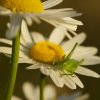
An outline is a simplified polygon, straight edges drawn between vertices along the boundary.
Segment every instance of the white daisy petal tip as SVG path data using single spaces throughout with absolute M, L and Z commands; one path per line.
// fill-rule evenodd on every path
M 96 78 L 100 78 L 100 75 L 94 71 L 91 70 L 81 66 L 77 68 L 79 69 L 76 70 L 76 73 L 87 76 Z
M 74 76 L 68 76 L 70 79 L 71 80 L 77 85 L 81 88 L 84 88 L 84 86 L 80 79 L 74 74 Z
M 95 74 L 97 75 L 94 75 L 95 78 L 100 78 L 100 74 Z
M 35 43 L 43 41 L 45 41 L 45 39 L 43 35 L 41 34 L 43 33 L 35 32 L 31 32 L 32 37 Z
M 22 89 L 24 94 L 27 99 L 28 100 L 32 100 L 34 97 L 34 95 L 33 95 L 35 91 L 34 90 L 35 88 L 33 84 L 28 82 L 25 82 L 23 85 Z
M 85 32 L 81 32 L 80 34 L 79 32 L 80 37 L 84 39 L 85 40 L 87 36 Z
M 73 18 L 69 17 L 64 17 L 63 19 L 67 22 L 68 22 L 75 25 L 84 25 L 82 21 L 79 21 Z
M 85 24 L 81 21 L 77 21 L 78 23 L 78 25 L 83 25 Z
M 89 56 L 86 56 L 83 63 L 81 64 L 84 65 L 95 65 L 100 64 L 100 57 L 96 56 L 92 55 L 94 56 L 87 57 Z
M 79 85 L 80 88 L 84 88 L 84 87 L 83 83 L 80 87 Z
M 54 29 L 51 33 L 50 38 L 49 36 L 49 41 L 54 43 L 59 44 L 61 43 L 65 36 L 66 29 L 61 26 L 59 26 L 55 28 Z M 56 36 L 56 40 L 55 38 Z
M 71 89 L 74 90 L 78 89 L 77 88 L 76 83 L 75 86 L 68 87 Z

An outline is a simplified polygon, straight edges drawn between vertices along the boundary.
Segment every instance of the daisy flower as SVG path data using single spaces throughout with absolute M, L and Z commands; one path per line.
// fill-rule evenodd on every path
M 40 97 L 39 92 L 40 94 L 39 90 L 40 92 L 39 86 L 37 86 L 35 87 L 32 83 L 28 82 L 25 82 L 23 85 L 22 89 L 25 96 L 26 100 L 39 100 L 39 95 Z M 45 100 L 55 100 L 56 98 L 56 90 L 54 86 L 50 85 L 46 85 L 44 89 L 44 94 L 45 98 L 44 96 Z M 24 100 L 20 98 L 14 95 L 13 95 L 11 100 Z
M 8 29 L 6 33 L 6 36 L 10 39 L 14 38 L 18 32 L 18 31 L 20 28 L 22 20 L 23 18 L 28 24 L 28 25 L 32 24 L 33 21 L 37 22 L 35 23 L 40 23 L 40 19 L 41 19 L 53 25 L 54 26 L 58 26 L 60 24 L 64 27 L 66 27 L 67 31 L 69 31 L 75 35 L 73 31 L 75 31 L 77 29 L 77 25 L 82 25 L 82 22 L 80 21 L 78 21 L 70 17 L 74 17 L 79 15 L 81 14 L 75 13 L 77 12 L 70 8 L 53 9 L 49 9 L 57 5 L 63 1 L 64 0 L 47 0 L 43 2 L 40 1 L 42 0 L 18 0 L 20 1 L 16 0 L 1 0 L 0 3 L 0 15 L 10 16 L 10 20 L 11 24 Z M 68 33 L 68 37 L 70 37 L 69 35 Z
M 76 85 L 77 85 L 82 88 L 84 87 L 82 83 L 75 73 L 77 73 L 79 74 L 93 77 L 98 78 L 100 77 L 100 75 L 95 72 L 89 69 L 81 66 L 87 65 L 91 65 L 100 64 L 100 57 L 99 57 L 95 55 L 97 52 L 97 48 L 93 47 L 89 47 L 81 46 L 80 45 L 85 39 L 86 38 L 86 34 L 84 33 L 82 33 L 73 37 L 74 38 L 65 41 L 64 39 L 66 35 L 61 33 L 65 33 L 67 31 L 61 26 L 60 26 L 52 31 L 50 36 L 48 39 L 46 38 L 41 34 L 37 32 L 32 32 L 31 34 L 29 33 L 25 22 L 23 21 L 22 27 L 21 40 L 20 39 L 21 43 L 19 57 L 19 63 L 25 63 L 32 64 L 26 69 L 40 69 L 41 72 L 46 75 L 51 77 L 51 78 L 55 84 L 59 87 L 63 87 L 65 83 L 65 85 L 72 89 L 76 89 Z M 8 56 L 9 58 L 11 55 L 11 47 L 0 47 L 0 53 L 2 53 Z M 11 41 L 6 39 L 2 39 L 1 37 L 0 42 L 2 42 L 11 45 L 12 45 Z M 78 43 L 78 46 L 75 45 L 75 43 Z

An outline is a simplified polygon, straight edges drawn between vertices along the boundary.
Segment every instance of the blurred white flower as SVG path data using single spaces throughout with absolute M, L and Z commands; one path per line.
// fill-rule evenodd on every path
M 64 95 L 59 97 L 58 100 L 89 100 L 89 94 L 88 93 L 84 94 L 81 93 L 81 91 L 77 92 L 76 92 L 69 94 L 71 95 Z
M 26 100 L 40 100 L 40 93 L 39 86 L 35 87 L 32 83 L 27 82 L 26 81 L 23 85 L 22 89 L 25 96 Z M 56 98 L 56 91 L 54 86 L 50 85 L 46 85 L 44 89 L 44 99 L 47 100 L 55 100 Z M 12 99 L 10 100 L 24 100 L 16 96 L 12 96 Z
M 76 85 L 77 85 L 82 88 L 84 87 L 82 83 L 78 77 L 74 74 L 77 73 L 83 75 L 89 76 L 97 78 L 100 78 L 100 75 L 93 71 L 87 68 L 81 66 L 84 65 L 91 65 L 100 64 L 100 57 L 96 56 L 97 50 L 97 48 L 95 47 L 90 47 L 80 46 L 81 43 L 85 40 L 86 36 L 86 34 L 84 33 L 82 33 L 73 37 L 72 38 L 72 39 L 66 41 L 66 39 L 64 42 L 65 35 L 66 37 L 66 29 L 60 26 L 54 29 L 51 33 L 49 38 L 48 39 L 43 36 L 43 35 L 39 33 L 33 32 L 30 34 L 28 31 L 26 24 L 23 22 L 22 28 L 21 41 L 19 59 L 19 63 L 25 63 L 32 64 L 26 69 L 37 69 L 39 68 L 42 73 L 48 76 L 49 75 L 55 84 L 59 87 L 63 87 L 65 83 L 65 85 L 72 89 L 76 89 Z M 10 47 L 0 47 L 0 53 L 3 53 L 8 56 L 11 56 L 11 52 L 12 48 Z M 9 46 L 12 46 L 12 44 L 10 40 L 4 39 L 0 39 L 0 43 L 1 42 L 11 45 Z M 78 46 L 73 50 L 75 43 L 78 43 Z M 84 60 L 84 61 L 82 60 L 83 58 Z M 65 58 L 66 56 L 66 60 Z M 70 54 L 71 53 L 73 54 Z M 69 56 L 71 57 L 68 57 Z
M 22 99 L 14 95 L 15 96 L 12 96 L 11 100 L 22 100 Z
M 59 24 L 63 26 L 64 27 L 66 27 L 67 31 L 69 31 L 75 35 L 73 31 L 76 31 L 77 27 L 77 25 L 82 25 L 82 22 L 80 21 L 78 21 L 70 17 L 74 17 L 79 15 L 81 15 L 75 12 L 77 11 L 75 11 L 71 8 L 52 9 L 48 9 L 51 8 L 57 5 L 63 1 L 64 0 L 47 0 L 43 2 L 42 2 L 39 0 L 18 0 L 20 1 L 16 0 L 3 0 L 1 1 L 0 2 L 0 15 L 10 16 L 11 25 L 10 26 L 6 33 L 6 36 L 10 39 L 14 38 L 18 32 L 18 31 L 20 28 L 22 19 L 26 19 L 24 20 L 29 24 L 27 25 L 31 25 L 34 20 L 36 23 L 40 23 L 40 19 L 41 19 L 51 24 L 56 27 L 57 26 L 59 26 Z

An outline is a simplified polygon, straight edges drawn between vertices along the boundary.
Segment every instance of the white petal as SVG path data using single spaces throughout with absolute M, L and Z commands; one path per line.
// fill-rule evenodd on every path
M 10 16 L 12 14 L 10 10 L 6 10 L 8 11 L 0 11 L 0 15 L 6 16 Z
M 31 17 L 27 15 L 24 15 L 25 20 L 29 26 L 31 26 L 33 22 Z
M 68 76 L 71 80 L 77 84 L 80 88 L 84 88 L 84 86 L 80 79 L 75 75 L 71 76 Z
M 49 66 L 50 68 L 49 64 L 48 66 L 46 65 L 42 65 L 44 66 L 41 66 L 40 70 L 43 74 L 48 75 L 50 74 L 48 67 Z
M 55 28 L 52 32 L 49 38 L 49 41 L 55 43 L 56 44 L 60 44 L 63 39 L 64 39 L 66 30 L 64 30 L 66 29 L 61 26 L 59 26 Z
M 12 41 L 8 40 L 9 39 L 0 38 L 0 42 L 3 43 L 7 44 L 12 45 Z
M 76 31 L 77 29 L 77 25 L 68 24 L 66 23 L 61 23 L 62 26 L 66 27 L 67 30 L 71 30 Z
M 35 42 L 36 43 L 42 41 L 44 41 L 45 40 L 42 34 L 38 32 L 32 32 L 31 34 L 33 39 Z
M 23 88 L 23 92 L 27 100 L 35 100 L 35 95 L 34 94 L 35 90 L 34 92 L 34 88 L 33 84 L 29 83 L 30 82 L 25 82 L 23 85 L 22 90 Z
M 65 17 L 63 18 L 67 23 L 72 24 L 79 25 L 83 25 L 83 23 L 82 22 L 70 17 Z
M 100 57 L 96 56 L 90 56 L 88 57 L 84 57 L 84 61 L 83 61 L 82 65 L 91 65 L 100 64 Z
M 28 46 L 33 44 L 33 42 L 30 34 L 26 23 L 24 20 L 22 20 L 21 31 L 22 34 L 21 34 L 24 40 L 27 44 Z
M 55 87 L 51 85 L 48 85 L 44 87 L 44 99 L 47 100 L 54 100 L 56 97 L 56 92 Z M 39 100 L 40 96 L 40 88 L 37 86 L 35 89 L 35 100 Z
M 43 17 L 47 19 L 53 20 L 53 18 L 56 22 L 57 20 L 61 23 L 65 23 L 68 24 L 72 24 L 71 21 L 70 23 L 68 22 L 70 21 L 67 21 L 63 18 L 65 18 L 69 17 L 67 18 L 72 17 L 79 16 L 80 14 L 75 11 L 71 8 L 63 8 L 59 9 L 55 9 L 43 10 L 45 11 L 38 16 Z M 77 24 L 73 24 L 74 25 L 75 25 Z
M 10 19 L 11 20 L 11 24 L 9 29 L 7 30 L 6 35 L 7 38 L 10 39 L 14 38 L 19 32 L 20 26 L 21 28 L 21 23 L 22 17 L 20 15 L 14 14 L 13 14 Z
M 39 18 L 42 18 L 40 19 L 54 26 L 55 27 L 59 26 L 53 21 L 55 20 L 49 20 L 43 16 Z
M 4 7 L 0 6 L 0 11 L 5 11 L 8 10 Z
M 22 99 L 18 97 L 13 95 L 11 99 L 12 100 L 22 100 Z
M 40 88 L 41 87 L 37 86 L 35 88 L 35 100 L 39 100 L 40 98 Z M 45 94 L 44 95 L 45 97 Z
M 0 53 L 9 54 L 11 55 L 12 49 L 13 48 L 7 47 L 0 47 Z M 26 58 L 28 58 L 24 53 L 20 51 L 19 53 L 19 57 Z
M 55 87 L 51 85 L 47 85 L 46 87 L 45 85 L 44 92 L 44 96 L 45 100 L 54 100 L 56 97 L 56 91 Z
M 22 35 L 21 34 L 20 40 L 21 46 L 22 44 L 25 48 L 30 49 L 30 45 L 27 44 Z
M 72 89 L 76 89 L 76 84 L 66 75 L 64 75 L 62 76 L 64 81 L 65 85 Z
M 59 12 L 72 11 L 74 9 L 72 8 L 62 8 L 58 9 L 54 9 L 44 10 L 46 11 L 50 13 L 50 12 L 52 13 L 55 12 L 53 13 L 58 12 Z
M 29 16 L 32 20 L 32 22 L 37 22 L 35 23 L 40 24 L 41 22 L 41 21 L 39 17 L 40 14 L 33 14 L 35 15 L 31 14 L 28 14 L 28 18 Z M 44 11 L 43 10 L 43 12 L 44 12 Z
M 20 49 L 23 53 L 24 51 L 26 55 L 29 56 L 29 49 L 24 46 L 20 44 Z
M 43 14 L 40 18 L 43 20 L 56 27 L 60 26 L 58 25 L 63 26 L 61 27 L 68 29 L 66 30 L 71 30 L 76 31 L 77 27 L 77 25 L 74 25 L 66 23 L 63 19 L 62 21 L 62 19 L 59 15 L 60 18 L 56 18 L 58 17 L 56 13 L 56 16 L 55 15 L 55 14 L 49 15 L 45 15 L 45 13 L 43 17 Z M 51 17 L 51 16 L 55 16 L 55 17 Z M 60 13 L 59 12 L 59 14 L 60 14 Z
M 37 62 L 32 59 L 19 58 L 19 63 L 23 63 L 32 64 L 36 64 Z
M 65 51 L 70 50 L 74 47 L 75 43 L 81 44 L 82 42 L 83 44 L 84 39 L 85 41 L 86 35 L 85 33 L 80 33 L 80 34 L 72 38 L 72 39 L 62 43 L 62 47 L 64 50 Z
M 13 13 L 8 9 L 4 8 L 5 7 L 0 6 L 0 15 L 10 16 L 9 15 Z
M 11 55 L 12 49 L 9 47 L 0 47 L 0 53 L 3 53 L 6 54 L 4 53 L 9 54 Z
M 37 69 L 41 68 L 42 64 L 37 62 L 37 63 L 30 66 L 25 69 L 31 70 L 29 69 Z
M 93 47 L 88 47 L 80 46 L 76 48 L 72 56 L 72 58 L 74 58 L 78 60 L 81 59 L 94 55 L 98 52 L 97 48 Z
M 67 39 L 72 39 L 72 37 L 70 33 L 66 30 L 65 35 L 69 38 Z
M 70 17 L 71 17 L 79 15 L 80 14 L 75 13 L 77 12 L 72 10 L 67 10 L 67 9 L 63 11 L 62 9 L 57 9 L 59 10 L 52 9 L 54 10 L 45 10 L 44 13 L 40 14 L 40 18 L 45 21 L 49 23 L 49 24 L 53 24 L 52 25 L 57 27 L 58 26 L 60 25 L 64 27 L 68 30 L 71 30 L 76 31 L 77 27 L 77 25 L 75 24 L 68 23 L 68 21 L 66 21 L 62 18 L 67 17 L 65 18 Z
M 63 87 L 63 84 L 64 86 L 63 80 L 60 75 L 58 71 L 53 71 L 55 70 L 50 69 L 50 76 L 54 83 L 59 87 Z
M 45 1 L 42 3 L 45 10 L 46 9 L 47 9 L 55 6 L 62 2 L 64 0 L 48 0 L 46 1 Z
M 19 53 L 19 57 L 26 59 L 29 59 L 29 56 L 26 54 L 27 53 L 20 50 Z
M 80 66 L 80 68 L 79 66 L 75 72 L 79 74 L 92 77 L 99 78 L 100 78 L 100 75 L 95 72 L 91 70 Z

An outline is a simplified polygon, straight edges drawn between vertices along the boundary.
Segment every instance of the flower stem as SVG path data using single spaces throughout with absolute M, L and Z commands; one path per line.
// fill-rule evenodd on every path
M 44 92 L 45 80 L 45 75 L 41 73 L 40 76 L 40 100 L 44 100 Z
M 18 64 L 19 51 L 20 45 L 20 34 L 19 34 L 14 38 L 16 39 L 13 39 L 12 43 L 13 41 L 12 49 L 12 53 L 11 64 L 9 70 L 8 82 L 7 83 L 5 92 L 4 97 L 4 99 L 2 100 L 11 100 L 12 95 L 14 88 L 15 83 L 17 74 Z

